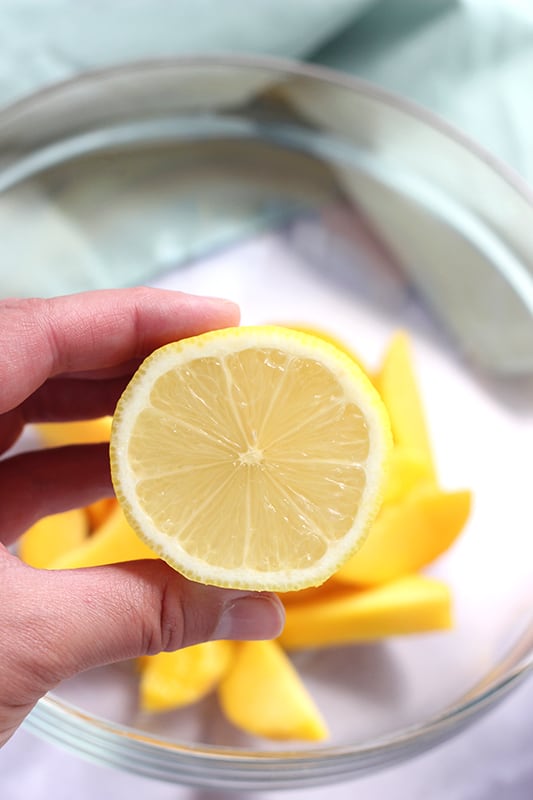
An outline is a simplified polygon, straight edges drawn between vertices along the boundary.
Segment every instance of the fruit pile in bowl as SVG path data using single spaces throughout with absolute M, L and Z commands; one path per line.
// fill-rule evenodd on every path
M 286 625 L 278 640 L 248 642 L 214 641 L 142 658 L 137 661 L 139 707 L 151 715 L 190 705 L 216 691 L 222 712 L 233 725 L 250 734 L 274 740 L 327 740 L 327 725 L 291 660 L 291 652 L 311 648 L 328 648 L 404 635 L 449 629 L 453 624 L 453 600 L 448 584 L 423 572 L 455 542 L 468 520 L 472 497 L 468 489 L 446 490 L 440 486 L 417 379 L 412 347 L 408 336 L 401 331 L 392 336 L 375 373 L 368 375 L 359 358 L 322 331 L 304 331 L 318 344 L 326 341 L 325 352 L 350 359 L 364 377 L 363 408 L 367 399 L 370 419 L 374 393 L 383 405 L 388 420 L 366 430 L 370 439 L 390 423 L 392 442 L 383 479 L 374 499 L 376 505 L 368 530 L 360 533 L 361 542 L 351 555 L 340 558 L 340 564 L 326 580 L 318 573 L 301 589 L 293 571 L 285 570 L 283 580 L 276 585 L 286 610 Z M 20 542 L 20 555 L 29 565 L 50 569 L 70 569 L 161 556 L 139 529 L 128 499 L 134 489 L 118 477 L 120 505 L 115 499 L 99 501 L 88 507 L 44 518 L 25 533 Z M 112 419 L 35 426 L 44 446 L 110 440 Z M 372 491 L 372 474 L 367 470 L 364 491 Z M 272 584 L 252 584 L 250 588 L 272 588 Z M 309 406 L 302 406 L 298 413 L 310 416 Z M 291 427 L 298 430 L 298 418 L 291 416 Z M 124 428 L 119 407 L 118 432 Z M 209 582 L 208 576 L 189 576 Z

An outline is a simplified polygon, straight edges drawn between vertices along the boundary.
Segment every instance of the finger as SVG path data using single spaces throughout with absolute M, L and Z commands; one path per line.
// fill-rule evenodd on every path
M 0 708 L 7 705 L 11 710 L 0 724 L 6 738 L 40 696 L 64 679 L 92 667 L 165 650 L 172 650 L 214 639 L 267 639 L 280 635 L 285 614 L 279 599 L 270 593 L 253 593 L 205 586 L 188 581 L 162 562 L 153 560 L 61 572 L 34 570 L 20 563 L 4 570 L 2 586 L 7 600 L 3 602 L 3 623 L 9 645 L 0 662 Z
M 24 417 L 19 407 L 4 414 L 0 414 L 0 454 L 3 453 L 16 443 L 24 428 Z
M 5 300 L 0 302 L 0 317 L 2 332 L 2 359 L 0 363 L 0 412 L 16 407 L 50 377 L 58 374 L 111 368 L 133 359 L 142 358 L 158 346 L 173 340 L 197 334 L 209 329 L 237 324 L 239 311 L 233 303 L 209 298 L 203 298 L 176 292 L 140 287 L 133 289 L 95 291 L 43 300 Z
M 86 380 L 54 378 L 46 382 L 18 407 L 0 415 L 0 453 L 5 452 L 17 441 L 26 423 L 63 422 L 77 420 L 88 420 L 113 414 L 118 400 L 131 377 L 127 375 L 122 377 L 108 380 Z
M 70 446 L 20 454 L 0 461 L 0 541 L 7 545 L 13 542 L 39 518 L 73 508 L 83 507 L 102 497 L 113 496 L 107 443 Z
M 57 422 L 90 419 L 113 414 L 119 398 L 132 375 L 127 375 L 122 377 L 105 380 L 90 380 L 55 378 L 47 381 L 28 398 L 20 407 L 24 419 L 26 423 L 49 422 Z
M 134 358 L 124 362 L 108 367 L 97 369 L 81 371 L 71 371 L 65 374 L 70 378 L 98 380 L 131 375 L 136 371 L 144 359 L 142 358 Z

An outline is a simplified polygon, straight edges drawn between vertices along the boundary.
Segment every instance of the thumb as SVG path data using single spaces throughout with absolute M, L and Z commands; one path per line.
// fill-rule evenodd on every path
M 33 705 L 43 694 L 63 679 L 95 666 L 165 650 L 172 650 L 212 639 L 264 639 L 276 637 L 283 627 L 284 614 L 281 602 L 274 594 L 222 589 L 188 581 L 160 560 L 146 560 L 85 569 L 58 571 L 34 570 L 11 555 L 0 562 L 2 615 L 0 644 L 5 643 L 6 654 L 0 653 L 0 709 L 3 702 L 1 686 L 9 686 L 9 702 L 21 708 Z

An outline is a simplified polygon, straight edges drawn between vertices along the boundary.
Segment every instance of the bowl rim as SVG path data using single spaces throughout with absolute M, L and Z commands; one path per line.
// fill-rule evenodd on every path
M 323 761 L 373 758 L 387 753 L 390 761 L 400 760 L 394 752 L 405 751 L 411 755 L 445 740 L 492 707 L 533 672 L 533 653 L 517 666 L 474 696 L 466 695 L 455 704 L 425 721 L 368 741 L 363 744 L 319 746 L 286 750 L 257 750 L 216 745 L 189 744 L 148 733 L 140 729 L 112 722 L 63 700 L 51 693 L 42 698 L 24 723 L 31 731 L 40 732 L 49 727 L 49 717 L 53 716 L 58 723 L 71 721 L 78 729 L 91 727 L 116 741 L 131 743 L 157 751 L 164 751 L 204 762 L 232 765 L 254 762 L 272 765 L 290 762 L 302 766 Z M 366 80 L 323 66 L 285 58 L 242 54 L 212 53 L 132 61 L 112 66 L 89 70 L 68 79 L 54 83 L 19 99 L 0 110 L 0 127 L 35 106 L 72 89 L 118 77 L 169 69 L 216 68 L 222 67 L 243 70 L 262 70 L 309 79 L 370 97 L 411 117 L 452 141 L 483 162 L 523 199 L 533 209 L 533 190 L 520 174 L 469 136 L 430 110 Z M 60 740 L 61 733 L 48 730 L 47 737 Z
M 476 695 L 423 722 L 416 723 L 391 734 L 375 737 L 362 744 L 322 745 L 304 747 L 295 746 L 290 749 L 254 750 L 236 746 L 214 745 L 199 743 L 191 744 L 151 733 L 132 726 L 113 722 L 83 709 L 50 693 L 39 700 L 38 705 L 51 712 L 60 720 L 72 719 L 78 728 L 89 725 L 109 736 L 175 754 L 180 754 L 210 762 L 242 764 L 258 761 L 271 764 L 293 762 L 301 764 L 311 761 L 315 764 L 333 758 L 341 760 L 357 758 L 363 761 L 368 757 L 391 751 L 398 748 L 411 750 L 411 746 L 426 739 L 436 743 L 443 741 L 456 731 L 461 730 L 484 713 L 490 710 L 512 690 L 533 674 L 533 663 L 529 663 L 514 670 Z M 31 728 L 40 729 L 40 724 L 34 724 L 35 709 L 25 722 Z
M 201 54 L 135 60 L 86 70 L 69 78 L 51 83 L 0 108 L 0 126 L 46 100 L 71 89 L 105 79 L 133 75 L 139 72 L 154 71 L 172 68 L 187 68 L 224 67 L 246 70 L 255 69 L 268 70 L 314 80 L 366 95 L 409 115 L 468 150 L 493 170 L 533 207 L 533 187 L 512 167 L 470 136 L 438 114 L 418 103 L 382 87 L 377 83 L 325 66 L 284 57 L 241 53 L 237 54 L 212 52 Z

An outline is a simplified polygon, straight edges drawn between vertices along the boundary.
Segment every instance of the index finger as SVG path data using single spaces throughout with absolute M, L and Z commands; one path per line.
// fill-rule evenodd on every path
M 52 376 L 64 373 L 106 369 L 134 359 L 142 358 L 158 347 L 171 341 L 198 334 L 210 329 L 225 327 L 239 323 L 238 307 L 228 301 L 191 295 L 173 291 L 138 287 L 133 289 L 101 290 L 47 299 L 0 300 L 0 329 L 2 337 L 2 349 L 0 357 L 0 413 L 15 407 Z

